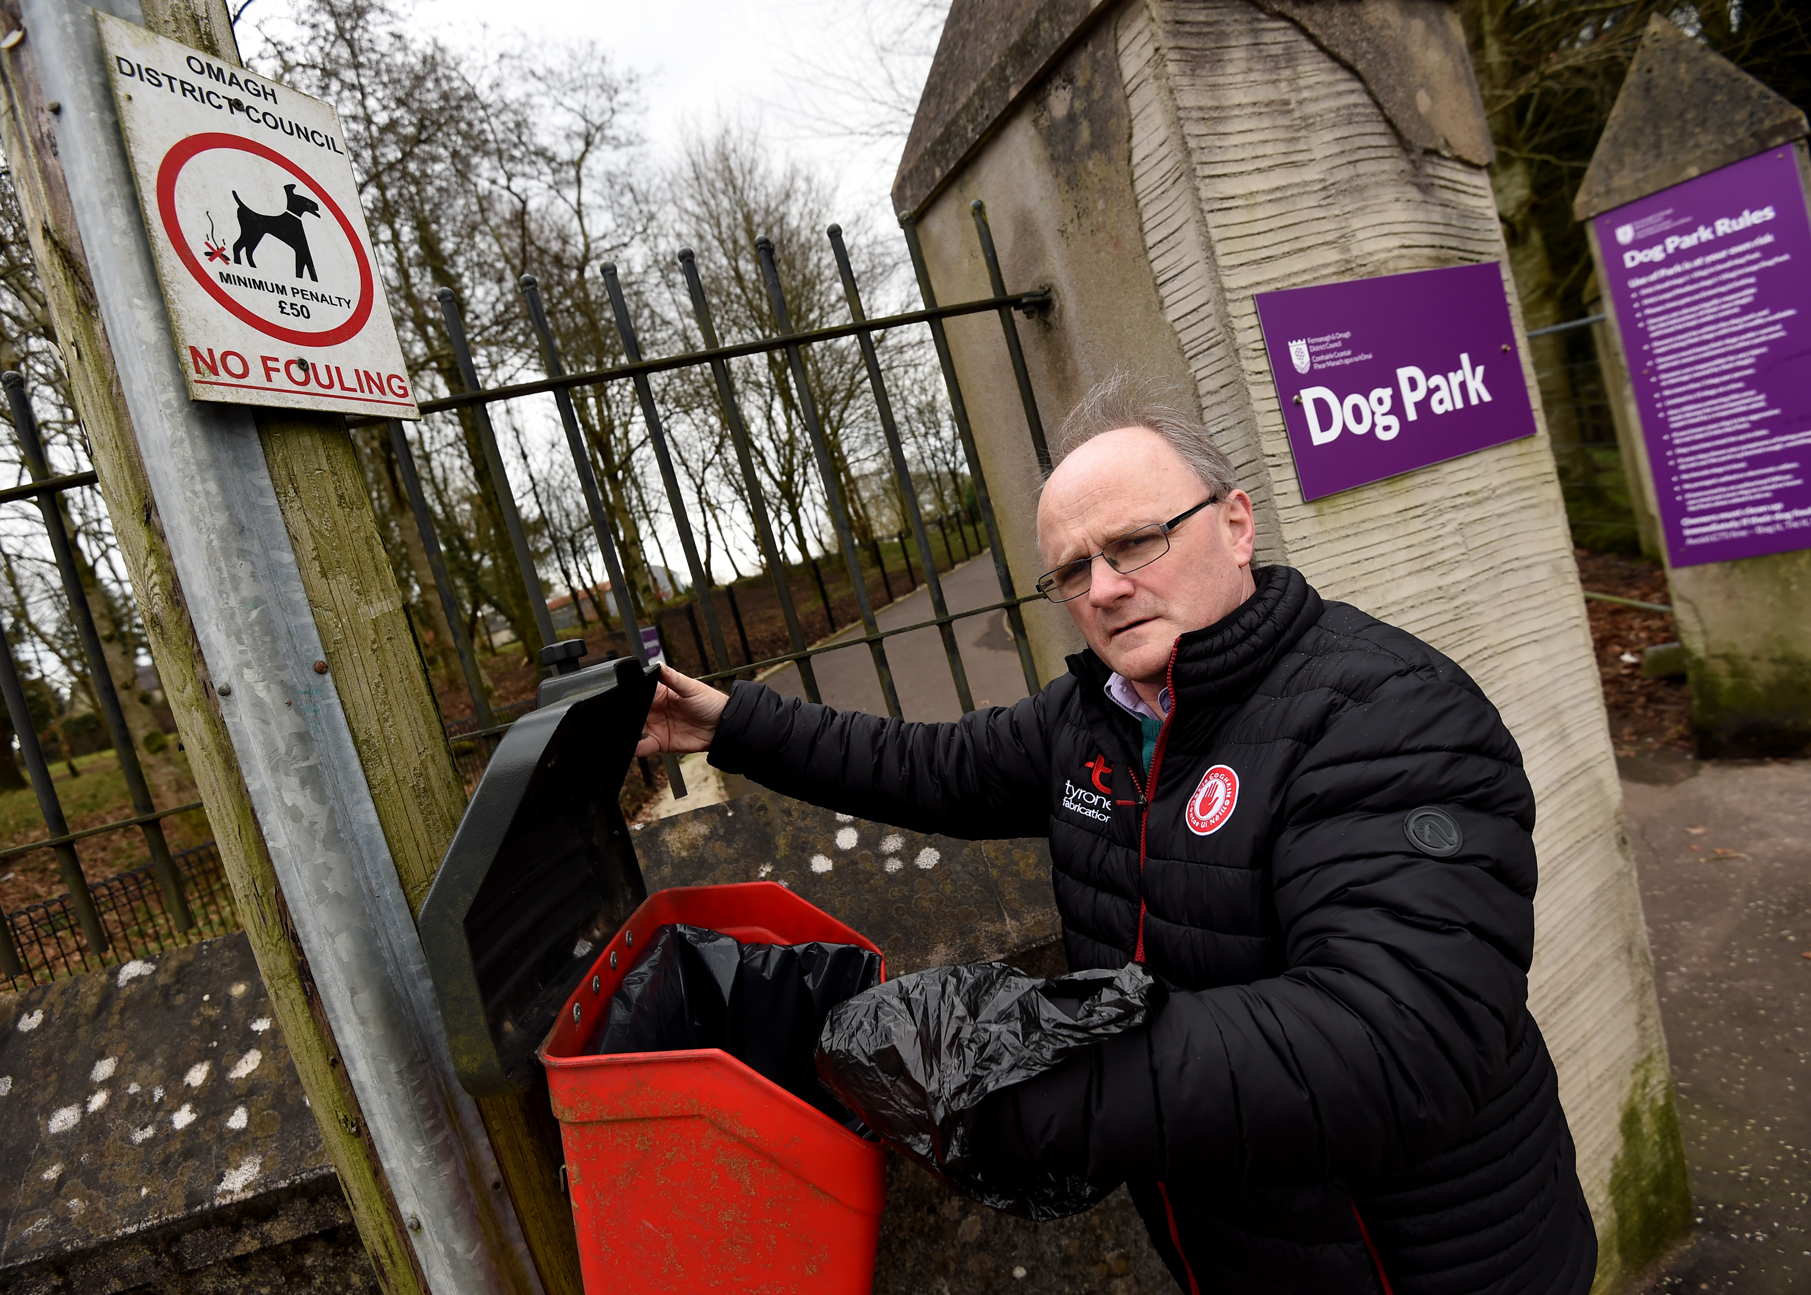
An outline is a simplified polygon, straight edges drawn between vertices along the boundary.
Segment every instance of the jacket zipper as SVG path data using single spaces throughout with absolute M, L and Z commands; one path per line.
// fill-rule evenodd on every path
M 1393 1291 L 1382 1264 L 1380 1256 L 1359 1210 L 1355 1198 L 1351 1200 L 1352 1209 L 1360 1230 L 1361 1237 L 1373 1263 L 1383 1289 L 1383 1295 L 1393 1295 Z M 1175 1226 L 1172 1219 L 1172 1234 Z
M 1178 1225 L 1168 1196 L 1166 1184 L 1161 1181 L 1157 1184 L 1164 1204 L 1171 1240 L 1181 1261 L 1188 1279 L 1188 1288 L 1191 1295 L 1200 1295 L 1200 1287 L 1187 1257 L 1181 1245 Z M 1172 691 L 1172 706 L 1175 696 Z
M 1170 695 L 1170 709 L 1164 717 L 1154 749 L 1149 774 L 1148 786 L 1140 783 L 1135 765 L 1129 769 L 1138 798 L 1136 802 L 1140 812 L 1139 847 L 1140 907 L 1133 960 L 1141 964 L 1145 961 L 1144 942 L 1144 928 L 1147 905 L 1143 892 L 1143 877 L 1146 859 L 1148 818 L 1151 801 L 1154 795 L 1168 736 L 1179 702 L 1173 680 L 1173 672 L 1180 640 L 1173 646 L 1166 672 L 1166 687 Z
M 1145 961 L 1144 928 L 1147 905 L 1143 892 L 1143 879 L 1147 849 L 1148 820 L 1151 800 L 1154 796 L 1169 733 L 1179 702 L 1173 679 L 1175 661 L 1179 647 L 1179 640 L 1173 646 L 1166 672 L 1166 684 L 1170 697 L 1170 707 L 1165 716 L 1154 747 L 1147 785 L 1140 783 L 1135 765 L 1128 770 L 1133 780 L 1140 815 L 1139 848 L 1140 904 L 1134 960 L 1141 964 Z M 1157 1185 L 1163 1201 L 1171 1240 L 1188 1280 L 1189 1295 L 1201 1295 L 1199 1283 L 1181 1243 L 1180 1234 L 1165 1182 L 1159 1181 Z

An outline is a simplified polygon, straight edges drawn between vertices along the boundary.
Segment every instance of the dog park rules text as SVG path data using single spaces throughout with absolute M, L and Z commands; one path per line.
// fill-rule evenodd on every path
M 419 415 L 376 265 L 337 115 L 333 107 L 105 14 L 97 14 L 119 115 L 189 394 L 193 399 L 412 418 Z

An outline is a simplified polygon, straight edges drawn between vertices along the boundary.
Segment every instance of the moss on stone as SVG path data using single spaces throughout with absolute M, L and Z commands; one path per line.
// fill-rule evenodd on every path
M 1692 723 L 1703 756 L 1720 758 L 1791 757 L 1802 755 L 1811 747 L 1811 656 L 1777 644 L 1759 661 L 1724 651 L 1690 658 L 1687 671 L 1692 695 Z
M 1690 1230 L 1692 1209 L 1682 1137 L 1670 1076 L 1662 1053 L 1651 1053 L 1636 1069 L 1620 1120 L 1621 1146 L 1613 1162 L 1610 1179 L 1611 1226 L 1606 1236 L 1600 1228 L 1600 1259 L 1595 1290 L 1613 1290 L 1661 1254 L 1667 1245 Z

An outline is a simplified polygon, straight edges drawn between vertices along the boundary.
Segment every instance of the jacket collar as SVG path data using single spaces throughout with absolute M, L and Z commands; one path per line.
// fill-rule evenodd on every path
M 1168 742 L 1192 747 L 1208 738 L 1222 707 L 1243 702 L 1322 614 L 1323 601 L 1298 570 L 1280 565 L 1253 569 L 1255 592 L 1243 603 L 1215 624 L 1183 635 L 1177 640 L 1171 666 L 1173 731 Z M 1067 659 L 1070 669 L 1084 685 L 1081 691 L 1085 713 L 1097 729 L 1126 736 L 1122 731 L 1136 721 L 1105 698 L 1104 688 L 1111 671 L 1090 649 Z

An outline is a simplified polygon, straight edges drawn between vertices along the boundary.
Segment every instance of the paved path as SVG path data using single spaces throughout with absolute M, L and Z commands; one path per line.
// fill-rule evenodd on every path
M 934 626 L 886 640 L 886 649 L 905 719 L 934 721 L 958 719 L 961 713 L 939 634 Z M 976 707 L 1008 705 L 1028 695 L 1017 652 L 1001 610 L 955 622 L 956 637 Z M 813 659 L 822 701 L 838 708 L 886 714 L 869 647 L 859 642 Z M 949 610 L 960 611 L 1002 601 L 991 556 L 984 552 L 941 576 Z M 877 620 L 883 629 L 929 620 L 933 614 L 927 590 L 922 588 L 877 612 Z M 775 690 L 790 696 L 804 696 L 797 667 L 787 665 L 763 680 Z M 859 623 L 836 637 L 861 634 Z
M 1811 762 L 1699 762 L 1676 758 L 1624 762 L 1624 790 L 1686 1148 L 1696 1230 L 1685 1246 L 1630 1292 L 1759 1295 L 1811 1290 L 1811 955 Z

